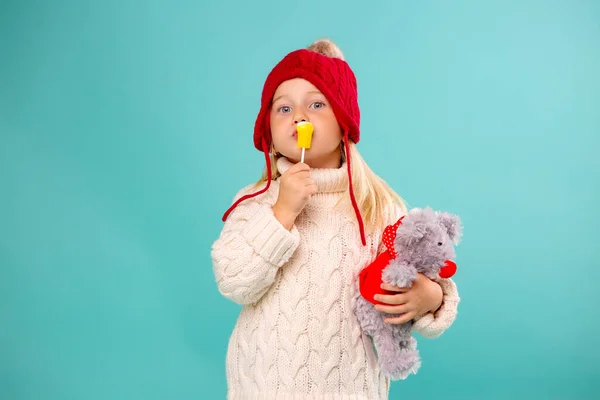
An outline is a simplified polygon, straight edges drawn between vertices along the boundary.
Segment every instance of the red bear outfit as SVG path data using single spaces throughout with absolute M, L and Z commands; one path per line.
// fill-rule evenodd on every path
M 391 260 L 397 258 L 397 253 L 394 248 L 393 244 L 396 236 L 396 232 L 404 217 L 403 215 L 394 225 L 387 226 L 383 233 L 382 242 L 386 247 L 386 251 L 382 252 L 372 263 L 361 271 L 359 275 L 359 281 L 360 293 L 365 299 L 374 304 L 379 304 L 388 305 L 374 299 L 375 294 L 395 295 L 399 292 L 385 290 L 381 288 L 383 282 L 382 277 L 383 270 L 388 266 Z M 442 278 L 448 278 L 454 275 L 456 271 L 456 264 L 450 260 L 446 260 L 444 266 L 440 269 L 439 276 Z

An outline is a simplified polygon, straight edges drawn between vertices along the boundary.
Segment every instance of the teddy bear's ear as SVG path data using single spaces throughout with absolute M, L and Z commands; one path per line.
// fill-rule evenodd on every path
M 407 223 L 403 223 L 397 230 L 396 235 L 395 242 L 403 246 L 409 246 L 414 244 L 420 240 L 424 237 L 426 232 L 426 228 L 425 224 L 419 222 L 407 221 Z
M 413 208 L 403 220 L 396 233 L 396 242 L 403 246 L 411 245 L 417 242 L 423 238 L 427 231 L 427 209 Z
M 438 220 L 440 223 L 446 230 L 451 240 L 455 245 L 458 244 L 462 235 L 462 229 L 460 219 L 458 216 L 444 212 L 439 214 L 438 215 Z

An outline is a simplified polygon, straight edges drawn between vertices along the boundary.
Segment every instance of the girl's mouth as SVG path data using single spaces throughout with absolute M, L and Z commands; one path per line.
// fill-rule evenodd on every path
M 295 131 L 292 133 L 292 137 L 295 139 L 299 138 L 298 137 L 298 133 L 299 132 Z M 312 136 L 314 139 L 315 133 L 315 132 L 313 132 Z

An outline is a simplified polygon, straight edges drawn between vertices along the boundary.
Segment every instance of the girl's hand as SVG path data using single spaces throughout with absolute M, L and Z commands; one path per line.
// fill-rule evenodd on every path
M 399 294 L 391 295 L 383 295 L 379 294 L 375 296 L 375 300 L 385 303 L 390 305 L 375 305 L 375 309 L 390 314 L 403 314 L 396 317 L 389 317 L 385 319 L 385 323 L 396 324 L 401 324 L 409 321 L 419 315 L 423 315 L 429 312 L 434 312 L 441 306 L 443 299 L 443 294 L 441 286 L 424 275 L 418 272 L 417 277 L 413 283 L 411 288 L 401 288 L 389 284 L 383 283 L 381 287 L 386 290 L 399 292 Z
M 296 218 L 308 202 L 311 197 L 317 190 L 316 184 L 310 176 L 310 167 L 304 163 L 298 163 L 293 166 L 281 176 L 278 198 L 272 208 L 276 217 L 288 230 L 292 228 Z

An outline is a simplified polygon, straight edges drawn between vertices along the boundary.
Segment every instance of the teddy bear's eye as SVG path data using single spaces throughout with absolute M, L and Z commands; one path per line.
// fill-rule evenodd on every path
M 442 242 L 438 242 L 437 244 L 438 246 L 442 246 L 444 244 Z

